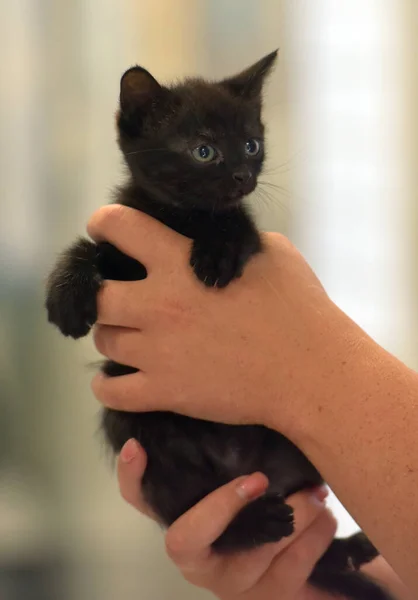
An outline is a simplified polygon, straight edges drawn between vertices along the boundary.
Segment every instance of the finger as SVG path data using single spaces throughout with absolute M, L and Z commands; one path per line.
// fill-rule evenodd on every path
M 181 413 L 182 405 L 176 407 L 174 401 L 176 394 L 172 395 L 168 394 L 165 388 L 160 389 L 159 381 L 155 382 L 156 377 L 151 374 L 149 378 L 146 370 L 141 370 L 142 365 L 139 363 L 139 371 L 134 373 L 115 377 L 107 376 L 101 372 L 97 372 L 92 380 L 91 385 L 92 390 L 96 398 L 107 408 L 128 412 L 134 412 L 169 411 Z M 142 357 L 142 351 L 138 347 L 138 351 Z M 141 363 L 140 358 L 137 362 Z
M 328 491 L 325 486 L 303 491 L 286 498 L 286 502 L 294 508 L 294 517 L 295 531 L 291 536 L 284 538 L 276 543 L 264 545 L 249 552 L 234 556 L 227 566 L 227 575 L 231 588 L 244 591 L 253 586 L 256 581 L 263 575 L 274 558 L 287 550 L 312 524 L 326 510 L 325 501 Z
M 292 495 L 286 499 L 286 503 L 290 505 L 293 509 L 294 517 L 294 532 L 289 536 L 282 539 L 276 543 L 266 545 L 260 549 L 264 559 L 269 554 L 272 558 L 282 552 L 296 540 L 326 509 L 325 500 L 328 495 L 328 489 L 324 486 L 320 486 L 305 490 Z
M 149 286 L 145 286 L 143 281 L 126 282 L 122 281 L 104 281 L 97 296 L 97 310 L 98 312 L 97 323 L 105 325 L 116 325 L 122 327 L 128 327 L 141 329 L 149 312 L 148 308 L 153 306 L 155 302 L 151 301 L 148 296 Z
M 147 353 L 142 352 L 144 345 L 141 332 L 135 329 L 102 325 L 96 325 L 93 332 L 94 341 L 96 348 L 100 354 L 120 364 L 131 366 L 146 372 L 144 362 Z
M 152 270 L 156 263 L 156 259 L 164 257 L 164 264 L 182 264 L 190 246 L 190 240 L 175 232 L 156 220 L 138 210 L 117 204 L 113 204 L 101 208 L 93 214 L 88 223 L 87 230 L 90 237 L 96 241 L 107 241 L 118 248 L 122 252 L 144 264 L 148 271 Z
M 248 502 L 263 494 L 268 486 L 268 479 L 261 473 L 254 474 L 236 479 L 211 493 L 178 519 L 169 529 L 166 536 L 166 546 L 168 554 L 182 570 L 198 568 L 199 562 L 208 558 L 211 552 L 211 545 L 223 532 L 234 517 Z
M 325 505 L 324 503 L 329 493 L 328 487 L 324 485 L 305 490 L 292 495 L 286 498 L 286 503 L 292 506 L 295 515 L 294 522 L 294 533 L 290 536 L 282 541 L 282 549 L 293 543 L 296 538 L 311 525 L 316 518 L 323 512 Z
M 94 394 L 98 401 L 102 403 L 105 407 L 117 410 L 131 412 L 146 412 L 152 410 L 166 410 L 165 406 L 158 406 L 157 402 L 153 397 L 153 403 L 149 400 L 147 391 L 149 386 L 146 374 L 142 371 L 117 377 L 109 377 L 100 372 L 96 373 L 91 383 L 91 387 Z
M 292 598 L 305 585 L 316 564 L 327 549 L 334 538 L 337 527 L 337 523 L 331 512 L 327 509 L 320 514 L 316 520 L 283 552 L 278 555 L 256 586 L 257 593 L 260 598 L 268 596 L 272 589 L 277 589 L 277 597 Z
M 120 492 L 124 500 L 142 513 L 151 516 L 152 512 L 143 499 L 141 491 L 141 483 L 146 467 L 147 461 L 147 457 L 145 452 L 141 445 L 134 439 L 130 439 L 124 445 L 118 458 L 117 470 Z

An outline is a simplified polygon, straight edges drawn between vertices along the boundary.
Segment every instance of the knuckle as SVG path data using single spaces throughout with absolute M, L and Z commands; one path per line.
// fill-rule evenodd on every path
M 104 326 L 96 325 L 93 331 L 93 338 L 94 344 L 99 353 L 106 356 L 106 349 L 107 347 L 106 342 L 107 338 L 105 332 Z
M 169 557 L 175 562 L 179 561 L 185 552 L 185 540 L 184 536 L 179 533 L 176 528 L 168 529 L 165 539 L 165 545 L 166 551 Z
M 93 393 L 95 397 L 103 406 L 111 408 L 114 406 L 113 397 L 110 393 L 109 390 L 108 382 L 105 376 L 102 375 L 102 373 L 97 373 L 93 379 L 91 383 L 91 388 Z
M 101 207 L 92 214 L 88 221 L 87 228 L 88 233 L 92 233 L 99 229 L 107 215 L 109 210 L 110 205 L 106 205 Z
M 101 375 L 102 374 L 96 374 L 93 378 L 91 382 L 91 388 L 95 397 L 100 401 L 102 401 L 104 395 L 103 392 L 103 379 Z
M 119 488 L 120 494 L 123 500 L 128 504 L 133 507 L 142 514 L 146 515 L 151 516 L 149 512 L 143 502 L 136 481 L 133 482 L 129 485 L 126 474 L 119 472 L 118 476 L 119 480 Z M 132 483 L 133 483 L 135 487 L 133 487 Z
M 284 255 L 291 255 L 289 256 L 299 255 L 298 251 L 290 240 L 284 235 L 280 233 L 273 233 L 268 235 L 267 242 L 269 246 L 273 249 L 277 249 Z
M 182 575 L 186 582 L 187 582 L 197 587 L 203 587 L 199 576 L 192 572 L 186 571 L 182 571 Z
M 263 237 L 267 244 L 268 243 L 275 244 L 285 246 L 289 243 L 289 240 L 282 234 L 278 232 L 269 232 L 263 234 Z
M 299 567 L 303 567 L 307 562 L 311 562 L 312 548 L 310 544 L 298 543 L 290 547 L 289 550 L 291 554 L 292 564 L 295 569 L 299 570 Z
M 289 238 L 284 235 L 280 233 L 277 233 L 277 239 L 278 241 L 284 249 L 290 250 L 294 250 L 294 246 L 290 240 L 289 239 Z
M 337 521 L 328 508 L 316 521 L 311 535 L 305 538 L 304 536 L 289 548 L 291 554 L 292 564 L 297 568 L 302 568 L 307 564 L 311 564 L 313 560 L 316 561 L 321 554 L 326 550 L 334 537 L 337 529 Z
M 138 485 L 135 485 L 138 482 L 131 482 L 136 486 L 131 485 L 124 479 L 125 475 L 119 475 L 119 486 L 120 494 L 123 500 L 128 504 L 133 507 L 141 513 L 147 515 L 148 513 L 141 498 Z
M 125 340 L 125 336 L 123 331 L 116 327 L 108 326 L 97 326 L 94 331 L 93 336 L 95 346 L 99 353 L 110 359 L 117 360 L 129 361 L 133 359 L 133 353 L 129 348 Z
M 100 234 L 105 234 L 110 224 L 115 225 L 115 222 L 119 222 L 125 217 L 126 208 L 119 204 L 112 204 L 100 208 L 93 214 L 88 223 L 87 230 L 90 236 L 94 238 L 103 236 Z
M 201 573 L 200 568 L 192 564 L 191 566 L 181 569 L 182 575 L 186 581 L 194 586 L 201 588 L 206 589 L 214 593 L 217 587 L 214 583 L 213 578 L 211 574 Z
M 326 521 L 325 528 L 325 532 L 329 535 L 327 536 L 331 539 L 335 536 L 338 526 L 338 522 L 336 518 L 328 508 L 326 511 L 325 517 Z
M 118 309 L 122 301 L 118 297 L 118 288 L 115 284 L 116 282 L 104 280 L 98 292 L 96 300 L 97 306 L 98 324 L 102 318 L 106 321 L 118 313 Z
M 134 500 L 131 496 L 131 494 L 128 490 L 126 486 L 124 484 L 123 480 L 119 480 L 119 486 L 120 494 L 123 500 L 129 504 L 132 505 L 134 504 Z

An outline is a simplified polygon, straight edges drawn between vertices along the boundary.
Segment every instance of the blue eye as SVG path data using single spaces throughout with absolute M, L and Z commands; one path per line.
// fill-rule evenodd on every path
M 192 151 L 192 155 L 195 160 L 202 163 L 208 163 L 213 161 L 217 156 L 217 152 L 214 147 L 210 145 L 205 144 L 197 147 Z
M 260 151 L 261 145 L 259 141 L 255 139 L 251 139 L 246 142 L 245 147 L 245 151 L 248 156 L 256 156 Z

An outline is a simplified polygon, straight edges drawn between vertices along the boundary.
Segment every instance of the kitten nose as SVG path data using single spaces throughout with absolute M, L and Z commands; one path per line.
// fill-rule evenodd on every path
M 244 184 L 248 183 L 252 176 L 252 174 L 249 168 L 247 167 L 242 167 L 233 173 L 233 180 L 240 184 Z

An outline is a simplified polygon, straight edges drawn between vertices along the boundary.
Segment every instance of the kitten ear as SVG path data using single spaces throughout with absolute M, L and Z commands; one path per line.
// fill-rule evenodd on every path
M 270 73 L 277 59 L 278 49 L 263 58 L 240 73 L 232 77 L 225 79 L 221 83 L 232 94 L 250 100 L 255 99 L 260 97 L 263 85 L 266 78 Z
M 163 88 L 148 71 L 141 67 L 135 66 L 125 72 L 121 79 L 120 86 L 120 106 L 123 113 L 131 114 L 141 109 L 145 109 L 147 105 L 161 93 Z

